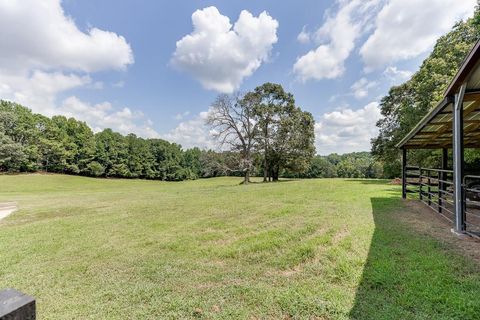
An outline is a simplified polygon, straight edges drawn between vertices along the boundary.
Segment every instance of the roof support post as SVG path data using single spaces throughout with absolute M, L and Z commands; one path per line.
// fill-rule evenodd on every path
M 407 157 L 407 150 L 406 148 L 402 148 L 402 198 L 405 199 L 406 199 L 407 194 L 406 185 L 407 173 L 406 175 Z
M 453 169 L 454 191 L 455 230 L 456 233 L 464 233 L 466 229 L 463 190 L 462 181 L 464 173 L 464 145 L 463 122 L 463 100 L 466 87 L 466 83 L 463 83 L 460 88 L 459 91 L 455 96 L 455 100 L 453 108 Z

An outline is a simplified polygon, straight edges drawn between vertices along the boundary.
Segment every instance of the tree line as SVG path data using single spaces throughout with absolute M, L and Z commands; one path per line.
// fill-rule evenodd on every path
M 440 102 L 447 87 L 461 65 L 466 56 L 480 37 L 480 12 L 478 4 L 473 17 L 459 22 L 446 34 L 438 39 L 431 54 L 425 59 L 419 69 L 409 80 L 402 84 L 391 88 L 388 93 L 381 101 L 380 105 L 382 118 L 376 123 L 379 130 L 379 135 L 372 140 L 372 154 L 384 163 L 384 172 L 387 177 L 399 177 L 401 173 L 401 161 L 400 152 L 395 146 L 418 122 L 426 114 Z M 409 150 L 409 164 L 427 167 L 440 167 L 441 159 L 440 150 Z M 467 170 L 480 170 L 480 154 L 478 150 L 466 150 L 465 162 Z
M 285 177 L 298 178 L 377 178 L 384 178 L 383 167 L 383 163 L 375 159 L 370 152 L 354 152 L 340 155 L 335 153 L 325 156 L 318 155 L 313 158 L 308 169 L 303 172 L 297 173 L 286 171 L 284 174 Z
M 266 83 L 250 92 L 219 96 L 212 104 L 206 123 L 213 131 L 222 151 L 202 150 L 198 148 L 184 149 L 178 144 L 159 139 L 144 139 L 133 134 L 123 135 L 110 129 L 94 133 L 85 122 L 62 116 L 47 117 L 33 112 L 28 108 L 13 102 L 0 100 L 0 172 L 34 172 L 39 171 L 101 177 L 136 178 L 174 181 L 232 175 L 241 176 L 248 182 L 250 176 L 260 176 L 266 181 L 277 181 L 280 177 L 299 178 L 328 178 L 332 177 L 359 178 L 378 178 L 382 176 L 382 166 L 367 152 L 339 155 L 315 156 L 314 137 L 314 121 L 312 115 L 296 106 L 293 95 L 287 92 L 278 84 Z
M 197 148 L 190 149 L 183 151 L 180 145 L 160 139 L 144 139 L 133 134 L 122 135 L 109 129 L 96 133 L 84 122 L 62 116 L 55 116 L 51 118 L 38 114 L 34 114 L 28 108 L 9 101 L 0 101 L 0 171 L 9 172 L 29 172 L 40 171 L 71 174 L 77 174 L 98 177 L 112 177 L 156 179 L 173 181 L 198 178 L 201 174 L 200 165 L 201 151 Z
M 33 112 L 24 106 L 8 101 L 0 101 L 0 172 L 32 172 L 39 171 L 83 175 L 97 177 L 140 178 L 173 181 L 228 175 L 247 176 L 247 182 L 251 174 L 259 174 L 264 176 L 265 181 L 276 180 L 287 171 L 297 173 L 307 170 L 314 155 L 314 121 L 312 115 L 296 106 L 292 95 L 285 92 L 280 85 L 267 83 L 246 94 L 221 95 L 212 103 L 207 124 L 213 128 L 222 151 L 202 150 L 195 148 L 185 150 L 178 144 L 159 139 L 144 139 L 133 134 L 123 135 L 110 129 L 95 133 L 91 129 L 85 122 L 62 116 L 47 117 Z

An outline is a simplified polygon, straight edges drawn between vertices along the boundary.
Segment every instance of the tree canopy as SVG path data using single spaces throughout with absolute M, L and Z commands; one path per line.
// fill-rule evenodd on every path
M 386 96 L 382 98 L 380 105 L 382 118 L 376 123 L 380 133 L 372 141 L 372 153 L 384 162 L 385 176 L 392 177 L 400 175 L 400 152 L 395 146 L 417 123 L 428 111 L 435 107 L 442 98 L 446 88 L 456 73 L 462 62 L 475 43 L 480 37 L 480 12 L 477 5 L 474 17 L 457 23 L 450 32 L 438 39 L 431 54 L 425 59 L 420 68 L 407 82 L 391 88 Z M 409 160 L 413 164 L 425 166 L 439 166 L 439 151 L 417 150 L 410 153 Z M 473 159 L 477 158 L 472 155 Z
M 287 170 L 284 174 L 285 177 L 298 178 L 379 178 L 383 178 L 383 163 L 377 160 L 368 152 L 354 152 L 340 155 L 335 153 L 325 156 L 318 155 L 314 157 L 306 170 L 302 172 L 291 172 Z
M 238 154 L 237 168 L 244 173 L 244 183 L 248 183 L 250 174 L 254 165 L 255 156 L 262 166 L 264 181 L 277 181 L 284 169 L 293 172 L 304 172 L 309 166 L 311 160 L 315 153 L 314 140 L 314 123 L 313 116 L 308 112 L 303 111 L 295 105 L 295 101 L 292 94 L 285 92 L 280 84 L 266 83 L 245 94 L 220 95 L 211 106 L 211 111 L 207 122 L 217 134 L 217 139 L 222 147 L 226 147 L 230 151 Z
M 383 176 L 383 162 L 375 160 L 368 152 L 364 152 L 341 155 L 315 156 L 314 139 L 314 121 L 312 115 L 296 106 L 294 98 L 279 85 L 267 83 L 250 92 L 231 96 L 221 95 L 212 105 L 209 124 L 215 127 L 219 139 L 225 143 L 224 151 L 202 150 L 195 148 L 183 150 L 180 145 L 160 139 L 144 139 L 133 134 L 123 135 L 110 129 L 94 133 L 85 122 L 62 116 L 47 117 L 34 113 L 26 107 L 7 101 L 0 101 L 0 172 L 29 172 L 40 171 L 82 175 L 96 177 L 108 177 L 154 179 L 172 181 L 229 175 L 244 176 L 247 182 L 250 175 L 262 176 L 266 173 L 266 178 L 276 180 L 280 177 L 303 178 L 379 178 Z M 267 135 L 263 129 L 268 122 Z
M 159 139 L 144 139 L 132 134 L 125 136 L 108 129 L 95 133 L 83 122 L 61 116 L 47 117 L 33 113 L 27 108 L 12 102 L 0 101 L 0 171 L 15 172 L 22 172 L 40 171 L 85 175 L 99 177 L 115 177 L 156 179 L 173 181 L 198 178 L 201 174 L 200 164 L 201 152 L 198 148 L 190 149 L 183 151 L 180 145 Z

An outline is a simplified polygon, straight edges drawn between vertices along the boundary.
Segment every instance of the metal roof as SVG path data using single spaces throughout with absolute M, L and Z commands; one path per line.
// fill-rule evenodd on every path
M 421 120 L 396 146 L 400 148 L 413 149 L 427 149 L 452 148 L 452 133 L 453 109 L 454 95 L 458 90 L 462 83 L 467 82 L 467 92 L 465 93 L 463 106 L 464 122 L 464 146 L 468 148 L 480 148 L 480 40 L 468 55 L 451 83 L 445 92 L 444 99 Z

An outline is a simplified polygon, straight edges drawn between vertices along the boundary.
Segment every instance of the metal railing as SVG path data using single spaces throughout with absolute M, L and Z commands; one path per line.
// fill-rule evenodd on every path
M 412 183 L 417 186 L 417 191 L 419 200 L 436 211 L 442 216 L 450 222 L 454 222 L 453 199 L 453 170 L 447 170 L 416 167 L 409 167 L 414 169 L 406 176 L 410 176 L 413 181 L 409 182 L 407 177 L 407 185 Z
M 455 223 L 454 195 L 453 170 L 434 169 L 411 166 L 405 167 L 405 190 L 408 197 L 417 199 L 424 203 L 450 222 Z M 480 176 L 472 175 L 465 175 L 463 178 L 462 189 L 464 210 L 465 214 L 465 228 L 468 233 L 475 236 L 480 236 Z
M 410 198 L 415 198 L 431 208 L 451 223 L 455 223 L 454 194 L 453 171 L 451 170 L 424 168 L 413 166 L 407 166 L 405 169 L 405 191 Z M 470 175 L 465 175 L 463 179 L 462 188 L 462 192 L 464 200 L 465 222 L 467 233 L 478 236 L 480 233 L 480 176 Z

